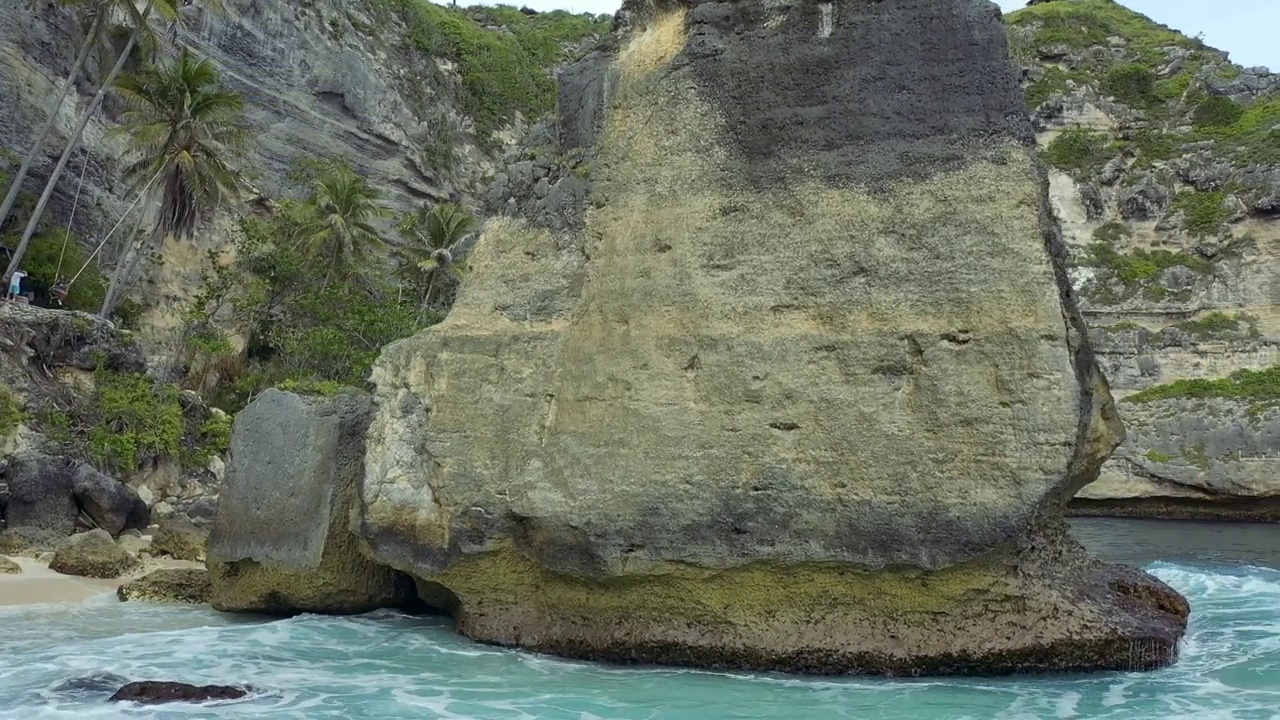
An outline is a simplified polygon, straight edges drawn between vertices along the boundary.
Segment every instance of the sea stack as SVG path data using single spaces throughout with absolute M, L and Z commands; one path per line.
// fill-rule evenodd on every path
M 460 632 L 480 641 L 586 659 L 814 673 L 963 674 L 1156 668 L 1174 662 L 1189 608 L 1179 594 L 1140 570 L 1094 561 L 1068 536 L 1061 512 L 1125 436 L 1065 275 L 1065 255 L 996 6 L 986 0 L 705 1 L 625 3 L 613 38 L 562 74 L 558 115 L 546 142 L 499 174 L 488 200 L 503 213 L 488 222 L 473 252 L 467 282 L 447 321 L 386 349 L 371 376 L 376 387 L 357 525 L 366 553 L 415 579 L 423 600 L 454 612 Z

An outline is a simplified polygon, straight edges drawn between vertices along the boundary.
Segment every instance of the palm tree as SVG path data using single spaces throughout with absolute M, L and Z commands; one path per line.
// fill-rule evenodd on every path
M 134 0 L 102 0 L 93 7 L 98 22 L 102 23 L 102 17 L 114 7 L 122 8 L 132 19 L 134 27 L 125 47 L 99 88 L 89 106 L 82 115 L 29 218 L 19 243 L 12 256 L 4 275 L 9 275 L 17 268 L 37 228 L 38 224 L 70 157 L 78 148 L 85 129 L 105 97 L 106 92 L 114 83 L 139 41 L 150 39 L 152 35 L 149 19 L 153 9 L 172 26 L 178 18 L 178 3 L 182 0 L 148 0 L 143 10 L 139 11 Z M 16 199 L 24 171 L 20 170 L 6 197 L 7 203 L 10 195 Z M 24 165 L 29 168 L 35 150 Z
M 246 148 L 251 134 L 243 122 L 244 102 L 242 95 L 223 89 L 219 72 L 208 59 L 203 59 L 184 49 L 173 62 L 149 65 L 138 73 L 121 78 L 116 88 L 130 106 L 124 115 L 125 124 L 112 132 L 129 135 L 133 157 L 124 172 L 138 192 L 151 192 L 158 217 L 151 233 L 141 234 L 131 248 L 122 253 L 109 287 L 101 313 L 105 317 L 114 309 L 142 260 L 168 236 L 187 238 L 218 208 L 238 196 L 241 183 L 228 161 Z
M 297 230 L 295 247 L 302 250 L 309 256 L 327 258 L 324 286 L 328 286 L 335 273 L 348 272 L 353 262 L 365 256 L 368 249 L 385 247 L 385 243 L 372 221 L 387 214 L 388 209 L 380 203 L 380 195 L 365 179 L 349 167 L 338 166 L 331 169 L 318 179 L 310 196 L 303 206 L 303 218 Z
M 395 251 L 400 262 L 399 275 L 421 288 L 425 285 L 420 307 L 424 312 L 434 305 L 443 305 L 441 298 L 443 293 L 460 282 L 465 271 L 461 261 L 461 245 L 470 235 L 478 224 L 478 220 L 454 204 L 443 204 L 429 210 L 424 208 L 400 224 L 400 230 L 411 242 Z

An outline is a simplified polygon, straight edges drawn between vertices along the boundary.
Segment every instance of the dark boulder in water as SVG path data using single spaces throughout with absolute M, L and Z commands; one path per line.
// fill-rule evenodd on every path
M 217 685 L 196 686 L 178 682 L 143 681 L 127 683 L 108 699 L 115 702 L 133 702 L 145 704 L 154 704 L 178 702 L 189 702 L 196 703 L 223 700 L 231 700 L 243 698 L 249 693 L 248 689 L 241 687 Z

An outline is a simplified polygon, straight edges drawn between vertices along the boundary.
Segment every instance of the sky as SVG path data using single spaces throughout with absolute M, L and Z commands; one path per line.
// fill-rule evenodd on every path
M 1280 0 L 1120 0 L 1127 6 L 1190 36 L 1203 33 L 1206 44 L 1230 53 L 1232 61 L 1247 67 L 1266 66 L 1280 72 Z M 621 0 L 499 0 L 504 3 L 528 6 L 538 10 L 565 9 L 577 12 L 614 13 Z M 1025 0 L 998 0 L 998 4 L 1007 12 L 1025 6 Z M 459 4 L 469 4 L 467 0 Z

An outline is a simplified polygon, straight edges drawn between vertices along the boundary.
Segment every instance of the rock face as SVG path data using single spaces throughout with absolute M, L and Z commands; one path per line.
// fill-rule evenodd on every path
M 1280 454 L 1280 408 L 1224 398 L 1175 398 L 1124 405 L 1129 436 L 1097 481 L 1078 494 L 1075 511 L 1080 514 L 1232 519 L 1280 522 L 1280 473 L 1276 472 Z
M 470 278 L 446 322 L 386 349 L 374 372 L 376 410 L 369 431 L 360 531 L 376 558 L 415 577 L 423 600 L 455 612 L 460 631 L 478 640 L 583 658 L 827 673 L 917 674 L 1156 668 L 1174 661 L 1188 610 L 1183 598 L 1143 572 L 1093 561 L 1064 532 L 1061 506 L 1090 481 L 1124 435 L 1067 280 L 1062 244 L 994 5 L 980 0 L 903 0 L 889 6 L 843 3 L 795 5 L 747 2 L 627 3 L 618 19 L 628 30 L 563 74 L 553 156 L 580 158 L 538 182 L 528 197 L 492 198 L 515 216 L 490 221 L 473 254 Z M 552 198 L 563 206 L 558 223 L 540 222 Z M 280 525 L 262 517 L 253 531 L 269 537 Z
M 1119 403 L 1120 416 L 1131 431 L 1127 441 L 1103 469 L 1101 482 L 1086 487 L 1072 509 L 1081 513 L 1228 519 L 1280 519 L 1275 479 L 1280 472 L 1280 440 L 1269 430 L 1265 415 L 1280 410 L 1280 200 L 1280 74 L 1231 64 L 1226 54 L 1106 0 L 1075 0 L 1011 12 L 1006 18 L 1042 149 L 1050 165 L 1051 199 L 1072 260 L 1071 278 L 1090 326 L 1092 343 Z M 1270 372 L 1240 385 L 1229 378 L 1240 371 Z M 1161 396 L 1155 403 L 1140 399 L 1152 388 Z M 1196 414 L 1174 418 L 1179 410 Z
M 63 536 L 70 535 L 75 529 L 78 510 L 73 493 L 74 466 L 64 458 L 51 457 L 35 452 L 25 452 L 8 458 L 3 470 L 3 476 L 9 487 L 10 494 L 6 517 L 8 527 L 44 530 Z
M 220 610 L 278 613 L 309 612 L 360 612 L 397 603 L 407 595 L 405 583 L 393 572 L 362 555 L 350 523 L 351 510 L 356 506 L 365 450 L 364 433 L 370 419 L 369 397 L 349 393 L 329 399 L 307 399 L 293 394 L 270 389 L 237 415 L 232 441 L 232 457 L 209 542 L 208 565 L 212 580 L 212 604 Z
M 116 592 L 120 601 L 142 601 L 146 602 L 200 604 L 209 602 L 211 591 L 211 584 L 207 570 L 199 568 L 165 568 L 153 572 L 141 578 L 120 585 Z

